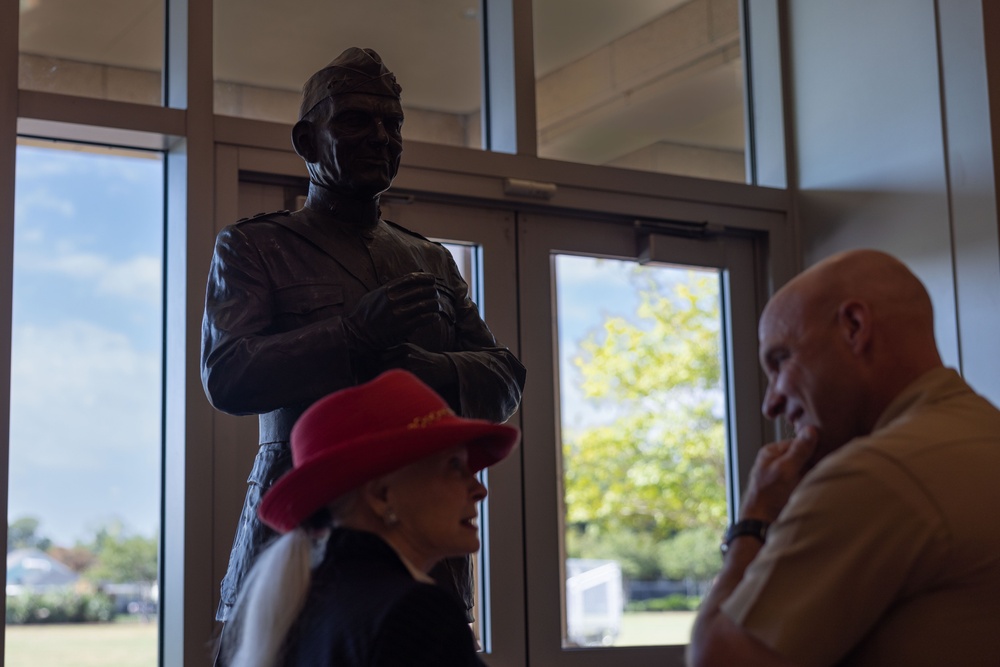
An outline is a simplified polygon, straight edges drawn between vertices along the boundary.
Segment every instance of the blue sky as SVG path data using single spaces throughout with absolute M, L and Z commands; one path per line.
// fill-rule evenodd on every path
M 158 154 L 122 153 L 100 148 L 77 150 L 20 144 L 17 154 L 12 350 L 9 519 L 32 515 L 41 520 L 40 533 L 63 545 L 90 538 L 97 527 L 115 519 L 142 535 L 154 535 L 159 526 L 161 319 L 163 164 Z
M 580 375 L 572 360 L 579 354 L 577 345 L 590 334 L 597 331 L 608 317 L 624 317 L 632 320 L 638 303 L 635 291 L 629 281 L 629 276 L 636 266 L 635 262 L 568 255 L 557 255 L 556 262 L 558 337 L 561 420 L 564 425 L 592 423 L 598 414 L 583 401 L 579 387 Z

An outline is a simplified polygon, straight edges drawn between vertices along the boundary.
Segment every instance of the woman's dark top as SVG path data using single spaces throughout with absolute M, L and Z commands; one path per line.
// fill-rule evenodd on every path
M 329 538 L 323 562 L 314 570 L 307 600 L 286 641 L 284 664 L 290 667 L 374 666 L 483 667 L 476 651 L 473 634 L 467 622 L 463 605 L 450 593 L 438 586 L 416 581 L 394 550 L 380 538 L 370 533 L 336 528 Z

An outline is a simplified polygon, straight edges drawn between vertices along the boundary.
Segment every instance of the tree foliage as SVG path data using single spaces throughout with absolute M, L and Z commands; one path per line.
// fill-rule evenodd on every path
M 133 533 L 121 521 L 111 520 L 101 525 L 95 530 L 93 539 L 88 542 L 79 542 L 71 547 L 53 545 L 50 539 L 38 536 L 40 521 L 33 517 L 23 517 L 8 523 L 8 549 L 33 547 L 38 548 L 82 575 L 86 580 L 95 583 L 157 582 L 158 564 L 158 543 L 156 537 L 146 537 Z
M 6 596 L 6 623 L 11 624 L 49 624 L 105 622 L 112 620 L 114 613 L 113 602 L 105 595 L 93 592 L 82 592 L 68 589 L 43 593 L 30 593 L 14 596 Z
M 658 551 L 659 563 L 663 576 L 670 579 L 692 579 L 704 581 L 709 579 L 717 573 L 722 563 L 719 547 L 720 537 L 719 532 L 715 527 L 702 526 L 678 532 L 669 540 L 661 544 Z
M 158 549 L 157 540 L 132 533 L 120 522 L 112 522 L 98 529 L 91 549 L 96 557 L 96 562 L 84 573 L 86 578 L 95 583 L 154 582 L 157 578 Z
M 592 332 L 581 344 L 581 353 L 573 360 L 580 373 L 585 398 L 596 412 L 613 416 L 600 424 L 564 429 L 564 493 L 567 524 L 618 543 L 612 536 L 648 535 L 656 545 L 688 530 L 709 525 L 716 536 L 726 523 L 725 460 L 718 282 L 712 277 L 689 271 L 686 281 L 660 281 L 652 271 L 638 271 L 633 277 L 638 282 L 640 301 L 634 318 L 607 317 L 599 331 Z M 600 557 L 590 548 L 580 551 L 569 544 L 570 556 Z M 590 543 L 586 540 L 575 540 L 578 547 Z
M 74 572 L 81 573 L 92 567 L 96 560 L 96 556 L 90 548 L 84 545 L 78 544 L 71 547 L 53 546 L 46 550 L 48 554 L 74 571 Z
M 7 548 L 8 552 L 16 549 L 29 548 L 35 548 L 45 551 L 51 546 L 51 540 L 38 534 L 40 520 L 35 517 L 25 516 L 8 523 L 8 535 Z

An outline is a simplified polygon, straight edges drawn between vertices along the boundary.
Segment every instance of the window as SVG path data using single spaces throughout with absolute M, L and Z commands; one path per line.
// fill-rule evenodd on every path
M 565 0 L 534 0 L 535 61 L 538 156 L 562 160 L 746 183 L 744 160 L 744 121 L 743 67 L 740 42 L 739 0 L 629 0 L 612 3 L 572 3 Z
M 20 4 L 19 59 L 19 86 L 26 89 L 153 105 L 161 104 L 161 76 L 163 64 L 164 0 L 138 0 L 103 2 L 71 0 L 22 0 Z
M 23 140 L 17 151 L 11 398 L 9 502 L 6 665 L 63 665 L 93 654 L 95 664 L 157 665 L 158 551 L 160 528 L 162 311 L 163 163 L 159 154 Z
M 402 102 L 406 119 L 403 131 L 406 140 L 481 148 L 481 26 L 478 1 L 460 0 L 415 3 L 402 0 L 378 3 L 308 3 L 293 11 L 285 1 L 273 0 L 249 4 L 236 0 L 215 1 L 215 105 L 216 113 L 293 124 L 297 119 L 303 83 L 348 47 L 375 48 L 402 87 Z

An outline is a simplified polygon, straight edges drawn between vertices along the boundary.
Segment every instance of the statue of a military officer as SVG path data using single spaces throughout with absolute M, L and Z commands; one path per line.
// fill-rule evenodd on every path
M 400 86 L 373 49 L 349 48 L 305 83 L 299 119 L 291 133 L 294 148 L 307 164 L 310 181 L 304 208 L 258 216 L 227 226 L 218 236 L 208 279 L 202 338 L 202 380 L 209 399 L 217 409 L 236 415 L 259 414 L 259 447 L 222 590 L 217 618 L 224 621 L 257 552 L 274 534 L 257 519 L 257 506 L 265 489 L 292 466 L 288 443 L 291 426 L 306 407 L 330 392 L 368 380 L 390 367 L 411 370 L 444 397 L 458 415 L 501 422 L 509 418 L 519 405 L 525 369 L 508 349 L 498 344 L 479 314 L 447 249 L 380 217 L 379 196 L 390 187 L 399 167 L 402 148 Z M 472 605 L 471 569 L 466 558 L 439 565 L 434 577 Z

